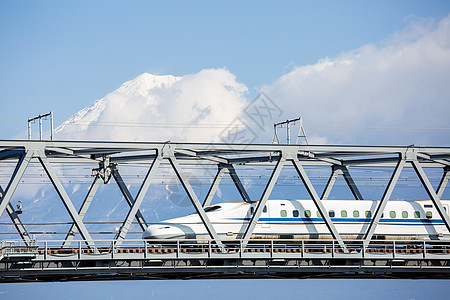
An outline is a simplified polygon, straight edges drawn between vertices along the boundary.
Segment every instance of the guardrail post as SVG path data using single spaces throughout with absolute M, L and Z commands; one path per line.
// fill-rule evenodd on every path
M 426 244 L 424 239 L 423 244 L 423 257 L 425 260 L 426 256 Z
M 335 254 L 335 242 L 334 244 L 335 240 L 332 240 L 332 258 L 334 258 Z
M 115 240 L 112 240 L 111 249 L 111 258 L 114 259 L 115 253 Z
M 396 256 L 396 244 L 394 239 L 393 244 L 393 258 L 397 257 Z
M 147 249 L 148 246 L 146 241 L 144 239 L 143 243 L 144 241 L 144 259 L 147 259 L 147 255 L 148 247 Z
M 364 258 L 365 257 L 366 249 L 365 243 L 362 241 L 362 258 Z
M 302 259 L 304 257 L 305 253 L 305 249 L 304 240 L 300 241 L 302 242 Z
M 78 241 L 78 259 L 81 259 L 81 252 L 82 250 L 81 245 L 81 241 Z
M 47 245 L 47 241 L 45 241 L 44 244 L 44 260 L 48 259 L 47 258 L 47 253 L 48 249 Z
M 270 240 L 271 244 L 271 259 L 273 257 L 273 253 L 274 249 L 273 244 L 273 240 Z

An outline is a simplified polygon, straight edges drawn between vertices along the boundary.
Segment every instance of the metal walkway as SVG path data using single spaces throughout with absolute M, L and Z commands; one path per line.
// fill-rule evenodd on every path
M 159 278 L 191 278 L 197 276 L 210 277 L 230 276 L 259 277 L 263 276 L 298 277 L 319 274 L 330 276 L 347 276 L 383 274 L 401 277 L 447 276 L 448 253 L 444 252 L 434 254 L 435 246 L 429 247 L 434 241 L 427 242 L 415 250 L 420 252 L 403 254 L 395 245 L 391 252 L 373 253 L 368 250 L 379 242 L 373 239 L 378 223 L 404 168 L 413 169 L 449 232 L 450 220 L 440 200 L 450 177 L 450 147 L 383 146 L 295 145 L 210 144 L 188 143 L 149 143 L 58 141 L 32 141 L 0 140 L 0 166 L 4 175 L 14 165 L 10 178 L 0 189 L 0 218 L 6 210 L 27 251 L 21 253 L 16 246 L 2 248 L 2 280 L 25 280 L 34 277 L 44 280 L 58 280 L 95 277 L 100 278 L 102 274 L 131 277 L 138 273 Z M 134 220 L 144 231 L 148 225 L 140 208 L 156 174 L 161 165 L 171 168 L 180 182 L 193 207 L 200 217 L 210 237 L 210 250 L 204 253 L 183 252 L 184 248 L 164 248 L 170 253 L 153 253 L 144 245 L 132 246 L 145 251 L 137 253 L 120 253 L 121 245 L 128 245 L 127 235 Z M 334 240 L 327 247 L 327 252 L 318 254 L 302 248 L 288 247 L 284 252 L 275 247 L 265 245 L 263 252 L 252 252 L 252 234 L 282 170 L 289 165 L 299 177 L 298 184 L 305 187 Z M 11 203 L 17 188 L 21 183 L 25 172 L 30 165 L 41 166 L 47 175 L 72 221 L 72 225 L 61 245 L 47 247 L 40 241 L 32 240 L 28 229 Z M 338 176 L 342 175 L 355 200 L 362 200 L 363 196 L 350 172 L 361 167 L 375 167 L 393 171 L 390 179 L 384 189 L 370 223 L 358 244 L 358 250 L 352 250 L 352 244 L 345 243 L 321 202 L 328 198 Z M 228 244 L 221 240 L 204 210 L 211 202 L 225 173 L 229 175 L 243 201 L 259 200 L 250 221 L 245 226 L 242 237 L 235 242 L 239 244 L 239 251 L 230 252 Z M 111 250 L 106 251 L 101 242 L 93 239 L 83 219 L 95 197 L 96 192 L 102 182 L 106 183 L 115 182 L 130 208 L 114 239 Z M 55 165 L 85 166 L 90 164 L 94 173 L 92 184 L 81 206 L 76 208 L 55 170 Z M 247 189 L 236 171 L 237 166 L 266 166 L 272 168 L 270 177 L 258 199 L 250 199 Z M 217 168 L 215 174 L 211 174 L 212 183 L 205 198 L 200 200 L 186 175 L 185 166 L 212 166 Z M 131 194 L 119 171 L 119 165 L 138 165 L 148 168 L 136 195 Z M 330 169 L 330 176 L 325 188 L 321 193 L 314 187 L 304 168 L 311 166 Z M 434 189 L 424 170 L 428 168 L 441 169 L 442 175 L 439 186 Z M 82 240 L 73 253 L 52 253 L 59 247 L 70 248 L 78 232 Z

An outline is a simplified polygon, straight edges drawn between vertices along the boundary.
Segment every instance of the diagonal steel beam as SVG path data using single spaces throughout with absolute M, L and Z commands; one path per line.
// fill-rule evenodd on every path
M 16 189 L 26 169 L 33 156 L 34 152 L 33 150 L 27 150 L 25 154 L 21 156 L 11 178 L 11 179 L 6 188 L 4 195 L 1 200 L 0 205 L 0 218 L 1 218 L 12 197 L 12 196 Z
M 380 202 L 376 210 L 372 220 L 368 228 L 364 237 L 364 246 L 368 246 L 373 236 L 375 230 L 378 224 L 382 214 L 391 195 L 402 171 L 406 161 L 401 157 L 398 162 L 388 184 Z
M 173 153 L 169 157 L 169 161 L 177 176 L 184 188 L 189 198 L 192 203 L 210 236 L 215 242 L 223 253 L 225 251 L 222 243 L 219 237 L 211 223 L 203 208 L 198 199 L 194 191 L 187 178 L 180 167 L 178 162 Z
M 353 195 L 356 200 L 364 200 L 352 177 L 349 172 L 348 168 L 345 166 L 341 166 L 333 165 L 332 168 L 332 173 L 322 194 L 321 199 L 323 200 L 327 200 L 336 180 L 338 176 L 339 175 L 343 175 L 344 178 Z
M 90 248 L 96 252 L 98 251 L 89 233 L 82 220 L 78 214 L 66 191 L 63 186 L 54 170 L 50 164 L 47 158 L 42 150 L 37 150 L 36 152 L 39 161 L 43 167 L 58 194 L 66 208 L 70 216 L 77 227 L 82 237 Z
M 436 192 L 436 193 L 440 200 L 441 199 L 444 191 L 450 178 L 450 167 L 445 167 L 444 169 L 444 173 L 442 177 Z
M 256 209 L 250 221 L 247 225 L 245 232 L 242 238 L 244 241 L 244 247 L 246 246 L 247 242 L 250 238 L 256 226 L 265 205 L 271 193 L 276 182 L 285 163 L 285 157 L 281 156 L 276 165 L 267 184 L 261 197 L 256 207 Z
M 328 213 L 322 203 L 314 187 L 310 181 L 305 171 L 300 163 L 297 159 L 291 161 L 305 186 L 311 198 L 316 206 L 322 217 L 328 229 L 332 235 L 335 240 L 337 240 L 342 249 L 347 253 L 347 249 L 344 242 L 341 237 L 330 218 Z
M 450 220 L 449 216 L 445 211 L 440 199 L 434 190 L 428 178 L 422 168 L 419 162 L 416 159 L 411 161 L 412 165 L 416 172 L 419 178 L 426 190 L 431 200 L 435 206 L 438 211 L 439 214 L 444 222 L 446 226 L 448 231 L 450 232 Z
M 240 194 L 242 198 L 245 202 L 250 203 L 252 202 L 248 194 L 239 177 L 237 174 L 235 169 L 233 165 L 229 164 L 224 166 L 229 172 L 230 176 L 232 179 Z
M 327 200 L 333 187 L 336 180 L 339 174 L 342 174 L 342 170 L 338 168 L 332 168 L 332 172 L 330 176 L 322 194 L 320 198 L 323 200 Z
M 122 177 L 117 169 L 112 170 L 112 174 L 120 189 L 130 208 L 132 207 L 135 202 L 135 201 L 129 190 L 124 182 Z M 136 213 L 136 218 L 143 231 L 147 230 L 147 224 L 144 218 L 139 209 L 138 209 Z
M 122 225 L 120 230 L 117 234 L 115 240 L 116 238 L 116 245 L 121 245 L 128 231 L 131 226 L 132 222 L 136 215 L 150 186 L 152 178 L 153 178 L 159 167 L 162 159 L 159 153 L 155 158 L 139 190 L 134 203 L 132 205 Z
M 353 195 L 356 200 L 363 200 L 363 198 L 352 177 L 350 174 L 348 167 L 344 167 L 339 167 L 342 169 L 342 173 L 345 180 L 351 191 Z
M 84 217 L 101 183 L 101 179 L 99 175 L 96 175 L 93 182 L 90 187 L 86 196 L 78 212 L 78 215 L 82 221 Z M 74 237 L 77 231 L 77 229 L 76 224 L 72 224 L 72 225 L 67 234 L 64 242 L 62 247 L 66 247 L 70 245 L 70 241 L 73 240 Z
M 219 163 L 218 168 L 218 170 L 214 179 L 206 196 L 202 206 L 203 207 L 209 206 L 216 192 L 223 177 L 223 175 L 227 169 L 222 167 Z
M 6 209 L 11 219 L 19 234 L 24 242 L 28 247 L 32 246 L 32 242 L 29 236 L 29 235 L 21 221 L 12 204 L 8 202 Z M 2 198 L 4 194 L 4 190 L 0 187 L 0 199 Z

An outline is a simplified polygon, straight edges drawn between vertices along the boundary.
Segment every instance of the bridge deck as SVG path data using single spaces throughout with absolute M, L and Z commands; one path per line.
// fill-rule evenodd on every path
M 397 278 L 450 278 L 450 242 L 436 241 L 375 241 L 368 246 L 363 243 L 347 243 L 347 252 L 341 249 L 337 241 L 306 240 L 298 241 L 251 240 L 245 248 L 242 241 L 226 244 L 224 252 L 211 241 L 197 243 L 190 240 L 180 240 L 176 241 L 162 240 L 150 244 L 143 241 L 131 241 L 116 247 L 114 241 L 96 241 L 98 247 L 94 250 L 86 246 L 84 241 L 75 241 L 71 247 L 55 247 L 55 241 L 40 242 L 32 246 L 25 246 L 20 242 L 2 242 L 0 266 L 0 282 L 27 281 L 79 280 L 128 279 L 220 278 L 260 278 L 264 277 L 291 278 L 317 277 L 374 278 L 390 277 Z

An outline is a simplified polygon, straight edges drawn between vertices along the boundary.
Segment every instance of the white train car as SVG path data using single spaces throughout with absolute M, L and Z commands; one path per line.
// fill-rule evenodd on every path
M 268 200 L 253 233 L 252 238 L 269 239 L 332 239 L 331 235 L 324 221 L 312 200 Z M 445 239 L 450 239 L 450 235 L 443 221 L 431 200 L 420 200 L 418 201 L 388 201 L 379 223 L 374 233 L 374 239 L 398 240 Z M 344 240 L 360 239 L 367 230 L 378 205 L 380 201 L 358 200 L 322 200 L 323 204 L 338 232 Z M 246 227 L 258 203 L 232 202 L 225 202 L 205 208 L 206 213 L 217 233 L 222 240 L 231 240 L 242 236 Z M 197 213 L 164 221 L 160 224 L 149 226 L 143 234 L 142 239 L 206 239 L 210 238 Z M 447 214 L 449 210 L 450 200 L 441 201 Z

